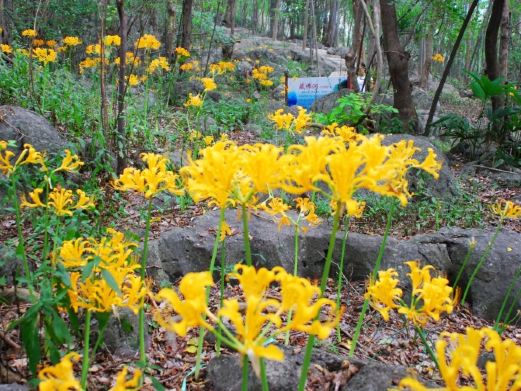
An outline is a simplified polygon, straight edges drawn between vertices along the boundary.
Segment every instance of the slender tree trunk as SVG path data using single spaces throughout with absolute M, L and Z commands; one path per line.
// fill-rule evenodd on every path
M 302 50 L 305 50 L 306 48 L 308 37 L 309 17 L 310 0 L 306 0 L 304 11 L 303 33 L 302 44 Z
M 5 17 L 5 4 L 4 0 L 0 0 L 0 28 L 1 26 L 2 30 L 0 33 L 0 43 L 7 43 L 9 42 L 8 37 L 8 30 Z
M 100 59 L 101 57 L 100 66 L 100 83 L 101 105 L 100 109 L 101 115 L 101 121 L 104 134 L 106 139 L 109 143 L 112 138 L 109 133 L 109 126 L 108 101 L 106 89 L 105 70 L 106 72 L 105 63 L 105 48 L 104 41 L 103 37 L 105 36 L 105 22 L 107 6 L 107 0 L 101 0 L 100 19 Z M 115 151 L 114 146 L 110 147 Z
M 116 1 L 120 25 L 119 30 L 119 34 L 121 38 L 121 43 L 119 49 L 119 58 L 120 60 L 118 72 L 117 108 L 117 130 L 115 143 L 117 154 L 117 173 L 120 174 L 126 165 L 126 145 L 125 122 L 125 97 L 127 85 L 126 80 L 126 63 L 127 41 L 127 18 L 125 12 L 125 0 L 118 0 Z
M 374 29 L 372 29 L 374 45 L 375 45 L 377 58 L 377 70 L 375 80 L 374 88 L 373 99 L 380 93 L 381 85 L 381 81 L 384 74 L 384 67 L 383 52 L 381 47 L 380 40 L 382 29 L 381 13 L 379 0 L 373 0 L 374 20 Z M 366 92 L 370 90 L 370 81 L 367 79 L 368 75 L 367 73 L 365 83 Z
M 466 29 L 478 4 L 479 0 L 473 0 L 473 1 L 468 11 L 465 19 L 459 32 L 451 52 L 433 99 L 429 113 L 426 125 L 425 134 L 427 137 L 430 133 L 430 125 L 432 122 L 441 93 L 442 93 L 445 82 L 448 76 L 453 62 L 455 58 L 464 35 Z
M 318 76 L 320 77 L 321 75 L 318 57 L 318 46 L 317 27 L 315 11 L 315 0 L 311 0 L 311 10 L 312 26 L 313 42 L 315 54 L 316 63 Z
M 258 30 L 259 15 L 259 11 L 258 0 L 253 0 L 252 17 L 252 22 L 251 29 L 253 34 L 256 34 Z
M 415 107 L 412 98 L 412 88 L 408 73 L 409 54 L 404 51 L 399 39 L 397 20 L 394 0 L 380 0 L 383 35 L 383 44 L 387 57 L 391 79 L 394 90 L 394 106 L 399 112 L 399 116 L 402 122 L 404 131 L 413 131 L 417 130 L 417 117 Z
M 511 33 L 510 26 L 510 11 L 508 1 L 505 1 L 503 9 L 501 24 L 500 47 L 499 51 L 500 53 L 500 62 L 499 66 L 500 70 L 500 75 L 506 82 L 508 77 L 508 69 L 509 49 L 510 37 Z
M 224 18 L 223 22 L 226 26 L 230 28 L 232 36 L 234 34 L 235 24 L 236 4 L 236 0 L 228 0 Z
M 339 4 L 338 0 L 330 0 L 329 15 L 327 26 L 327 30 L 325 35 L 324 46 L 335 47 L 337 43 L 338 23 L 338 14 Z
M 183 0 L 181 20 L 181 33 L 178 42 L 178 46 L 184 47 L 188 50 L 190 49 L 191 45 L 192 17 L 192 6 L 193 0 Z
M 491 81 L 500 77 L 500 65 L 498 59 L 498 36 L 502 18 L 505 0 L 494 0 L 490 19 L 488 25 L 485 38 L 485 49 L 486 73 Z M 502 107 L 502 99 L 498 96 L 494 96 L 492 99 L 492 109 L 495 111 Z
M 175 0 L 167 0 L 167 19 L 165 33 L 165 49 L 167 58 L 170 63 L 173 57 L 174 47 L 175 27 L 176 17 Z
M 427 35 L 425 39 L 424 60 L 422 66 L 420 80 L 420 88 L 427 88 L 430 72 L 432 62 L 433 50 L 433 33 L 431 28 L 428 28 Z
M 273 40 L 277 40 L 278 36 L 279 21 L 280 17 L 280 12 L 281 0 L 272 0 L 271 3 L 272 7 L 271 8 L 271 36 Z

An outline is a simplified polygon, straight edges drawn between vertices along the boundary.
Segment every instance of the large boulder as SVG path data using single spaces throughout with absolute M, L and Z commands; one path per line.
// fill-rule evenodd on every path
M 404 262 L 410 260 L 418 260 L 422 265 L 429 264 L 442 273 L 448 274 L 452 281 L 465 259 L 471 237 L 476 238 L 478 244 L 460 283 L 465 284 L 493 233 L 485 230 L 443 229 L 435 234 L 419 235 L 406 240 L 400 240 L 389 237 L 382 261 L 382 269 L 393 267 L 399 272 L 401 281 L 407 281 L 406 274 L 410 271 Z M 212 211 L 195 219 L 192 226 L 175 228 L 163 234 L 159 239 L 151 241 L 149 267 L 148 272 L 160 280 L 168 279 L 173 282 L 188 272 L 208 270 L 218 219 L 218 211 Z M 477 276 L 470 291 L 469 302 L 476 315 L 492 320 L 496 317 L 511 278 L 521 266 L 521 248 L 514 245 L 521 242 L 521 233 L 506 231 L 498 235 L 497 242 Z M 253 263 L 259 267 L 283 266 L 287 270 L 293 270 L 293 231 L 285 226 L 279 232 L 270 217 L 264 214 L 252 215 L 250 219 L 250 231 Z M 354 280 L 363 280 L 372 272 L 382 240 L 382 236 L 351 233 L 347 242 L 345 265 L 343 272 Z M 330 228 L 328 224 L 324 223 L 300 235 L 299 252 L 299 275 L 315 279 L 320 278 L 327 252 Z M 235 211 L 227 211 L 226 218 L 234 234 L 226 239 L 226 260 L 229 266 L 244 260 L 242 226 Z M 335 261 L 331 273 L 332 278 L 338 273 L 337 265 L 341 255 L 342 232 L 339 232 L 333 256 Z M 516 303 L 515 309 L 521 308 L 521 303 Z
M 15 140 L 17 144 L 18 150 L 13 152 L 20 152 L 26 143 L 32 144 L 37 151 L 45 151 L 49 153 L 57 153 L 63 149 L 66 143 L 55 127 L 52 126 L 45 118 L 34 112 L 20 107 L 19 106 L 0 106 L 0 140 Z
M 397 386 L 402 378 L 406 377 L 408 374 L 406 368 L 388 365 L 377 362 L 369 362 L 363 366 L 342 389 L 342 391 L 376 391 L 387 390 Z
M 432 176 L 422 174 L 415 170 L 408 174 L 409 187 L 413 191 L 419 190 L 419 181 L 421 180 L 426 189 L 433 195 L 438 197 L 447 198 L 457 194 L 458 190 L 457 182 L 449 165 L 448 160 L 443 152 L 431 142 L 430 138 L 422 136 L 415 136 L 407 134 L 393 134 L 387 135 L 384 139 L 383 144 L 388 145 L 404 140 L 410 140 L 414 141 L 414 145 L 421 150 L 415 153 L 414 158 L 420 161 L 424 160 L 428 153 L 429 148 L 433 149 L 436 153 L 438 160 L 442 162 L 442 167 L 439 173 L 439 177 L 436 181 Z
M 334 108 L 338 105 L 337 100 L 342 97 L 347 95 L 353 91 L 346 89 L 341 89 L 338 91 L 336 91 L 321 97 L 315 100 L 310 109 L 310 111 L 317 113 L 323 113 L 327 114 Z

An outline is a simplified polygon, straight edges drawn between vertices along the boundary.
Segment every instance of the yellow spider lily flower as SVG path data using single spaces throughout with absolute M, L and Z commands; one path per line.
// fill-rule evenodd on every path
M 29 196 L 32 201 L 32 203 L 28 201 L 24 195 L 22 195 L 20 207 L 23 208 L 27 207 L 28 208 L 40 208 L 40 207 L 44 208 L 48 206 L 42 202 L 40 198 L 40 197 L 44 190 L 41 188 L 37 188 L 35 189 L 29 193 Z
M 121 37 L 118 35 L 108 35 L 104 37 L 104 44 L 107 46 L 118 46 L 118 48 L 121 44 Z
M 73 36 L 67 36 L 63 38 L 63 43 L 65 46 L 69 46 L 72 47 L 80 45 L 82 42 L 82 41 L 79 37 Z
M 200 80 L 204 87 L 204 90 L 205 92 L 214 90 L 217 88 L 217 84 L 215 82 L 212 78 L 201 78 Z
M 294 119 L 294 116 L 290 113 L 284 113 L 284 109 L 278 109 L 272 114 L 268 115 L 268 118 L 275 123 L 277 129 L 280 130 L 289 130 Z
M 62 171 L 73 172 L 77 171 L 80 167 L 84 165 L 84 162 L 81 161 L 78 155 L 74 154 L 72 154 L 70 150 L 66 149 L 65 152 L 65 156 L 62 161 L 61 165 L 56 169 L 55 168 L 54 172 Z
M 64 356 L 58 364 L 44 368 L 38 372 L 38 379 L 40 380 L 39 387 L 40 391 L 72 390 L 81 391 L 82 389 L 78 380 L 74 377 L 73 362 L 79 361 L 80 357 L 76 352 L 71 352 Z
M 157 50 L 160 48 L 161 44 L 157 38 L 153 35 L 149 34 L 144 34 L 143 36 L 139 37 L 137 41 L 135 42 L 135 46 L 139 49 L 153 50 Z
M 194 95 L 191 93 L 189 93 L 189 95 L 185 103 L 184 104 L 185 107 L 190 108 L 188 107 L 193 107 L 197 108 L 202 106 L 203 104 L 203 100 L 199 94 L 195 95 Z
M 210 272 L 201 272 L 197 273 L 188 273 L 182 279 L 179 286 L 179 290 L 183 297 L 183 300 L 179 296 L 173 289 L 167 288 L 162 289 L 156 296 L 156 300 L 165 301 L 168 307 L 164 311 L 155 313 L 155 320 L 163 327 L 167 330 L 172 331 L 181 336 L 185 336 L 189 328 L 197 326 L 202 326 L 211 330 L 212 328 L 203 317 L 207 311 L 206 297 L 205 295 L 206 287 L 213 285 L 213 280 Z M 177 321 L 166 315 L 166 312 L 173 310 L 181 318 Z
M 28 38 L 35 38 L 38 34 L 36 30 L 32 29 L 27 29 L 22 31 L 21 35 Z
M 365 299 L 369 300 L 370 305 L 380 313 L 385 321 L 389 321 L 389 312 L 393 309 L 399 308 L 399 304 L 397 301 L 401 299 L 402 295 L 402 290 L 396 287 L 400 281 L 396 278 L 399 274 L 393 269 L 391 268 L 384 271 L 379 271 L 378 275 L 378 279 L 374 280 L 371 279 L 365 295 Z
M 299 107 L 298 109 L 298 113 L 297 117 L 294 118 L 294 124 L 295 132 L 299 134 L 310 124 L 312 119 L 311 115 L 307 113 L 306 109 Z
M 176 47 L 175 52 L 178 56 L 182 57 L 187 58 L 191 56 L 190 52 L 186 49 L 182 47 Z
M 110 389 L 110 391 L 136 391 L 141 388 L 139 384 L 142 375 L 142 371 L 138 369 L 134 372 L 133 376 L 129 379 L 127 379 L 128 372 L 128 368 L 126 366 L 117 374 L 116 382 L 115 386 Z
M 61 261 L 66 268 L 76 268 L 85 266 L 88 262 L 89 258 L 84 256 L 87 254 L 88 248 L 90 242 L 82 238 L 77 238 L 79 239 L 64 241 L 59 251 L 59 256 Z
M 153 59 L 150 63 L 146 71 L 150 74 L 154 73 L 156 70 L 161 69 L 165 71 L 170 71 L 170 67 L 168 63 L 168 61 L 166 57 L 158 57 L 160 58 Z
M 491 208 L 494 213 L 500 216 L 501 219 L 517 219 L 521 218 L 521 206 L 516 204 L 511 201 L 504 200 L 500 200 L 494 204 Z

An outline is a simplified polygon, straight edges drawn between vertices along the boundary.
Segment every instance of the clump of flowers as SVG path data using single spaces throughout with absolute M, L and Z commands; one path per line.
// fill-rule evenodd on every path
M 315 206 L 309 198 L 298 197 L 295 201 L 298 212 L 296 218 L 285 212 L 290 211 L 290 206 L 285 203 L 281 198 L 273 197 L 261 204 L 260 207 L 271 216 L 276 216 L 279 231 L 284 226 L 294 225 L 299 231 L 300 229 L 305 233 L 309 227 L 317 226 L 320 222 L 320 218 L 316 215 Z M 301 221 L 305 221 L 310 225 L 306 226 L 300 226 Z
M 10 176 L 21 166 L 29 164 L 40 165 L 42 170 L 46 171 L 44 155 L 36 150 L 31 144 L 24 144 L 24 148 L 14 163 L 11 163 L 12 158 L 15 156 L 14 152 L 8 149 L 8 143 L 4 140 L 0 140 L 0 172 L 4 175 L 8 177 Z
M 284 113 L 284 109 L 279 109 L 267 117 L 274 122 L 275 126 L 277 130 L 285 130 L 291 132 L 295 132 L 299 134 L 311 123 L 311 115 L 307 113 L 306 109 L 298 106 L 298 113 L 296 117 L 290 113 Z
M 121 37 L 118 35 L 108 35 L 104 37 L 104 44 L 107 46 L 114 46 L 119 47 L 121 44 Z
M 82 41 L 79 37 L 73 36 L 67 36 L 63 38 L 63 43 L 65 46 L 72 47 L 80 45 L 82 42 Z
M 38 34 L 36 30 L 32 29 L 25 29 L 27 30 L 23 30 L 21 34 L 23 37 L 30 38 L 35 38 Z
M 440 63 L 443 63 L 445 61 L 445 57 L 444 55 L 440 53 L 437 53 L 432 56 L 432 61 Z
M 260 85 L 265 87 L 269 87 L 273 85 L 273 81 L 269 79 L 269 75 L 274 71 L 273 67 L 265 65 L 257 67 L 255 67 L 252 71 L 252 78 L 257 81 Z
M 28 201 L 26 197 L 22 196 L 20 207 L 25 208 L 47 208 L 51 210 L 58 216 L 72 216 L 74 211 L 87 209 L 95 207 L 93 200 L 87 196 L 85 192 L 79 189 L 76 190 L 76 198 L 74 195 L 73 191 L 56 186 L 48 196 L 48 199 L 46 203 L 42 202 L 40 197 L 44 190 L 43 188 L 36 188 L 28 194 L 30 199 L 33 202 Z
M 170 67 L 168 63 L 168 61 L 166 57 L 161 56 L 157 58 L 152 60 L 149 65 L 147 69 L 147 73 L 152 74 L 156 72 L 156 70 L 161 69 L 165 71 L 170 71 Z
M 200 79 L 200 80 L 203 85 L 205 93 L 206 92 L 214 90 L 217 88 L 217 84 L 215 82 L 213 78 L 209 78 L 205 77 Z
M 521 206 L 516 204 L 511 201 L 505 200 L 500 200 L 494 204 L 491 208 L 494 213 L 498 215 L 502 219 L 517 219 L 521 218 Z
M 283 352 L 270 342 L 275 336 L 288 330 L 295 330 L 314 335 L 322 339 L 327 338 L 339 319 L 339 312 L 334 302 L 325 298 L 319 298 L 320 289 L 305 279 L 288 274 L 283 268 L 277 267 L 270 270 L 263 268 L 257 269 L 243 265 L 236 265 L 233 273 L 228 274 L 228 278 L 238 280 L 244 295 L 242 303 L 238 297 L 224 300 L 222 308 L 214 315 L 207 306 L 205 295 L 205 288 L 214 284 L 210 272 L 188 273 L 181 281 L 179 287 L 180 296 L 175 290 L 168 288 L 162 289 L 155 297 L 166 304 L 155 315 L 155 319 L 165 328 L 182 336 L 192 327 L 201 326 L 213 333 L 225 343 L 252 361 L 254 368 L 258 370 L 260 358 L 281 361 L 284 357 Z M 276 283 L 280 289 L 280 298 L 268 297 L 267 288 Z M 325 307 L 329 307 L 331 315 L 325 320 L 317 320 L 317 316 Z M 293 311 L 293 316 L 289 323 L 284 324 L 284 315 L 289 311 Z M 234 328 L 235 334 L 224 324 L 224 319 L 229 320 Z M 216 333 L 216 326 L 220 326 L 222 333 Z M 172 312 L 178 315 L 172 317 Z
M 65 355 L 57 365 L 46 367 L 39 371 L 38 378 L 40 380 L 39 387 L 39 391 L 49 391 L 62 390 L 81 391 L 82 389 L 80 383 L 74 376 L 73 363 L 79 361 L 80 357 L 77 353 L 72 352 Z
M 38 47 L 34 49 L 33 48 L 33 53 L 37 60 L 44 64 L 47 64 L 51 62 L 55 62 L 57 59 L 57 53 L 55 50 L 48 48 L 44 48 Z
M 3 53 L 7 54 L 11 54 L 13 51 L 11 46 L 7 44 L 0 44 L 0 51 Z
M 400 388 L 415 391 L 442 390 L 453 391 L 464 390 L 473 391 L 507 391 L 516 390 L 521 387 L 521 348 L 511 339 L 502 340 L 500 335 L 494 330 L 489 328 L 476 329 L 468 327 L 464 334 L 456 333 L 442 333 L 436 344 L 436 350 L 439 361 L 439 369 L 441 377 L 446 385 L 442 388 L 428 388 L 415 378 L 407 377 L 401 380 Z M 480 360 L 482 356 L 482 345 L 485 351 L 493 353 L 494 358 L 486 362 L 484 372 L 481 369 Z
M 359 141 L 363 138 L 359 133 L 357 133 L 355 128 L 347 125 L 339 126 L 337 123 L 333 123 L 325 127 L 324 127 L 321 133 L 323 136 L 334 137 L 341 137 L 344 142 L 347 143 Z
M 411 280 L 412 288 L 411 301 L 409 305 L 405 304 L 402 300 L 402 290 L 397 288 L 399 281 L 397 278 L 398 274 L 393 268 L 383 271 L 379 271 L 377 280 L 371 280 L 365 296 L 369 301 L 372 307 L 378 311 L 386 321 L 389 320 L 389 311 L 398 309 L 398 313 L 405 315 L 406 319 L 410 321 L 417 326 L 424 327 L 430 319 L 438 322 L 442 313 L 451 313 L 454 307 L 453 288 L 448 285 L 449 281 L 443 277 L 431 277 L 432 266 L 428 265 L 420 268 L 415 260 L 406 262 L 411 272 L 407 274 Z
M 185 103 L 184 104 L 185 107 L 190 108 L 190 107 L 197 108 L 202 107 L 204 101 L 200 94 L 192 95 L 194 94 L 190 93 Z
M 37 47 L 44 46 L 45 44 L 45 40 L 41 39 L 33 39 L 32 43 L 33 47 Z
M 212 73 L 223 74 L 227 72 L 233 72 L 235 69 L 235 65 L 233 62 L 225 61 L 220 61 L 217 63 L 210 64 L 209 68 Z
M 182 47 L 176 47 L 175 52 L 178 57 L 181 57 L 182 60 L 184 60 L 190 57 L 191 56 L 190 52 L 186 49 Z
M 159 40 L 153 35 L 149 34 L 144 34 L 143 36 L 139 37 L 137 41 L 135 43 L 136 48 L 140 49 L 151 50 L 157 50 L 160 48 L 161 44 Z

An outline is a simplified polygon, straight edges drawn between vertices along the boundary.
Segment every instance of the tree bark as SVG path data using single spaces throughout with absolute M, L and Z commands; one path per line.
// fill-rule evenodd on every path
M 259 10 L 258 1 L 259 0 L 253 0 L 252 17 L 252 22 L 251 29 L 253 34 L 256 34 L 258 29 Z
M 193 0 L 183 0 L 181 20 L 181 33 L 178 41 L 178 45 L 190 51 L 191 43 L 192 19 L 192 6 Z
M 309 18 L 309 14 L 310 0 L 306 0 L 304 11 L 303 35 L 302 42 L 302 50 L 305 50 L 307 45 L 308 36 Z
M 7 43 L 9 42 L 8 37 L 8 33 L 5 16 L 5 4 L 4 0 L 0 0 L 0 28 L 1 26 L 2 30 L 0 33 L 0 43 Z
M 420 80 L 420 88 L 426 89 L 427 88 L 432 61 L 433 51 L 433 35 L 432 28 L 428 28 L 427 35 L 425 38 L 425 42 L 424 59 L 422 66 Z
M 500 70 L 500 75 L 506 82 L 508 77 L 508 69 L 509 49 L 510 37 L 511 33 L 510 26 L 510 11 L 508 1 L 505 1 L 503 9 L 500 31 L 500 50 L 499 48 L 500 56 L 500 62 L 499 66 Z
M 417 131 L 417 117 L 415 107 L 412 98 L 412 87 L 409 78 L 408 72 L 409 54 L 405 52 L 399 40 L 396 12 L 394 0 L 380 0 L 381 14 L 383 34 L 383 44 L 387 57 L 391 79 L 394 91 L 394 106 L 399 112 L 399 117 L 402 122 L 404 131 Z
M 165 33 L 165 49 L 167 58 L 170 63 L 173 56 L 174 48 L 175 26 L 176 19 L 175 0 L 167 0 L 167 19 Z
M 500 67 L 498 59 L 498 36 L 504 8 L 505 0 L 494 0 L 490 19 L 488 25 L 485 38 L 485 51 L 486 73 L 490 80 L 494 80 L 500 77 Z M 494 96 L 492 99 L 492 109 L 494 112 L 502 106 L 502 100 L 500 96 Z
M 235 24 L 236 4 L 236 0 L 228 0 L 224 18 L 223 22 L 226 26 L 230 28 L 232 36 L 234 34 Z
M 337 43 L 338 23 L 338 14 L 339 4 L 338 0 L 330 0 L 329 15 L 327 26 L 327 30 L 325 35 L 324 46 L 335 47 Z
M 277 40 L 278 36 L 279 19 L 280 15 L 280 10 L 281 0 L 272 0 L 271 3 L 271 25 L 270 29 L 271 33 L 271 36 L 273 40 Z
M 121 43 L 119 49 L 119 60 L 120 58 L 118 73 L 117 107 L 117 130 L 115 143 L 117 154 L 117 173 L 120 174 L 126 166 L 126 145 L 125 122 L 125 97 L 127 85 L 126 80 L 126 63 L 127 41 L 127 18 L 125 12 L 125 0 L 117 0 L 116 2 L 120 25 L 119 30 L 119 34 L 121 38 Z
M 454 61 L 466 29 L 478 4 L 479 0 L 473 0 L 473 1 L 468 11 L 465 19 L 459 32 L 451 52 L 440 81 L 432 102 L 427 121 L 425 130 L 425 134 L 427 137 L 430 133 L 430 125 L 432 122 L 436 108 L 444 86 L 446 80 L 449 74 L 451 66 Z

